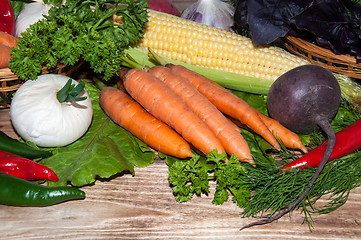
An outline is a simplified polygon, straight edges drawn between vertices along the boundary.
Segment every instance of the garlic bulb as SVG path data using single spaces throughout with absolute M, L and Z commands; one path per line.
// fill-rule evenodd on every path
M 33 24 L 39 20 L 44 18 L 44 15 L 47 15 L 49 10 L 52 6 L 51 5 L 45 4 L 41 1 L 37 1 L 26 4 L 19 14 L 16 20 L 15 27 L 15 37 L 19 38 L 21 35 L 21 33 L 25 31 L 29 26 Z
M 86 132 L 90 125 L 92 120 L 93 112 L 91 101 L 84 88 L 78 97 L 86 97 L 86 100 L 60 103 L 57 97 L 57 92 L 64 87 L 70 78 L 66 76 L 57 74 L 45 74 L 40 76 L 35 80 L 27 80 L 16 92 L 12 100 L 10 108 L 10 116 L 12 124 L 17 133 L 26 141 L 30 141 L 41 147 L 57 147 L 67 145 L 77 140 Z M 72 84 L 76 85 L 79 83 L 72 79 Z

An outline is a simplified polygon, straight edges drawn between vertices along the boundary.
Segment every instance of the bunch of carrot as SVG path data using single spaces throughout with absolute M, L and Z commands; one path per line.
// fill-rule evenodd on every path
M 7 33 L 0 31 L 0 69 L 3 68 L 7 68 L 11 57 L 11 49 L 12 47 L 16 47 L 18 40 L 17 38 Z
M 166 154 L 181 158 L 185 158 L 193 156 L 192 148 L 205 154 L 217 149 L 218 153 L 234 154 L 242 161 L 252 163 L 254 162 L 249 146 L 242 136 L 239 127 L 232 122 L 230 118 L 234 119 L 263 137 L 276 149 L 280 149 L 279 141 L 288 147 L 307 151 L 297 135 L 284 127 L 276 121 L 264 115 L 249 105 L 239 97 L 207 78 L 180 65 L 173 65 L 169 64 L 165 66 L 154 66 L 147 71 L 139 69 L 130 69 L 121 76 L 122 88 L 106 87 L 102 89 L 99 99 L 100 104 L 104 111 L 112 120 L 132 133 L 153 148 Z

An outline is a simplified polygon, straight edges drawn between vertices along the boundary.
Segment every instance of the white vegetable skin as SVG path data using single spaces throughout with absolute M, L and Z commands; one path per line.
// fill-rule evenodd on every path
M 35 80 L 28 80 L 17 90 L 12 100 L 10 108 L 10 116 L 12 124 L 17 133 L 26 141 L 30 141 L 41 147 L 59 147 L 67 145 L 77 140 L 86 132 L 90 125 L 92 120 L 93 112 L 91 101 L 85 89 L 77 96 L 81 97 L 86 96 L 85 100 L 74 102 L 68 102 L 60 103 L 56 95 L 59 90 L 63 88 L 66 83 L 69 79 L 69 77 L 57 74 L 45 74 L 40 76 Z M 79 83 L 72 78 L 72 82 L 75 86 Z
M 233 17 L 235 10 L 235 8 L 230 1 L 220 0 L 198 0 L 190 6 L 184 10 L 181 16 L 183 18 L 190 20 L 207 25 L 222 29 L 228 31 L 232 31 L 231 27 L 233 26 L 234 22 Z
M 44 15 L 48 15 L 48 12 L 51 7 L 51 5 L 45 4 L 41 1 L 35 1 L 37 2 L 33 2 L 26 4 L 19 14 L 16 20 L 15 25 L 15 37 L 19 38 L 20 37 L 22 32 L 26 31 L 27 28 L 31 25 L 40 20 L 44 18 Z

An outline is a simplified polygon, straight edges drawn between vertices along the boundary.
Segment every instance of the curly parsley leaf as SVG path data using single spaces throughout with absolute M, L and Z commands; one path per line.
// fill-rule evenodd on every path
M 175 197 L 178 202 L 184 202 L 190 200 L 194 195 L 199 196 L 210 193 L 210 180 L 214 180 L 217 184 L 216 189 L 212 203 L 218 205 L 222 204 L 229 199 L 230 194 L 232 196 L 232 200 L 240 207 L 245 207 L 250 197 L 250 192 L 246 186 L 245 187 L 240 179 L 246 174 L 246 169 L 234 155 L 226 163 L 226 154 L 217 154 L 216 150 L 208 154 L 207 157 L 203 157 L 196 155 L 189 160 L 180 160 L 167 156 L 166 161 L 169 168 L 169 181 L 172 187 Z
M 199 196 L 203 193 L 207 194 L 209 193 L 209 189 L 208 170 L 214 167 L 211 165 L 207 165 L 204 158 L 196 154 L 189 160 L 181 160 L 170 156 L 166 156 L 166 162 L 169 167 L 169 181 L 172 186 L 172 188 L 178 202 L 184 202 L 189 200 L 195 195 Z
M 72 66 L 83 60 L 89 63 L 91 68 L 97 73 L 104 74 L 104 79 L 106 80 L 114 76 L 120 65 L 120 57 L 124 55 L 124 49 L 132 44 L 136 43 L 142 38 L 144 31 L 144 25 L 148 20 L 147 9 L 148 5 L 145 0 L 136 1 L 130 0 L 95 0 L 89 1 L 74 0 L 70 1 L 66 1 L 64 5 L 56 4 L 50 9 L 48 15 L 43 19 L 31 25 L 22 35 L 19 39 L 17 47 L 12 49 L 12 58 L 9 64 L 10 69 L 24 80 L 35 79 L 43 67 L 52 68 L 61 63 Z
M 231 194 L 233 202 L 237 204 L 241 208 L 246 206 L 251 195 L 249 189 L 244 185 L 242 180 L 247 175 L 246 164 L 241 164 L 238 158 L 234 155 L 231 156 L 229 160 L 225 162 L 215 154 L 209 159 L 215 161 L 217 166 L 214 170 L 214 178 L 217 182 L 216 191 L 214 197 L 213 204 L 218 205 L 222 204 L 228 200 L 230 194 Z

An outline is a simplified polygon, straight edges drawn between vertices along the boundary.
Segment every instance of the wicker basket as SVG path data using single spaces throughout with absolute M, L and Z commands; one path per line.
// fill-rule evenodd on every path
M 331 71 L 338 73 L 343 74 L 352 78 L 361 79 L 361 64 L 357 63 L 356 58 L 350 55 L 338 55 L 329 50 L 315 45 L 300 38 L 295 37 L 287 35 L 284 39 L 284 44 L 287 50 L 298 56 L 299 56 L 308 60 L 313 64 L 320 65 Z
M 14 92 L 22 85 L 23 81 L 15 74 L 8 68 L 2 68 L 4 69 L 0 69 L 0 84 L 1 82 L 0 91 L 0 109 L 3 108 L 8 108 L 10 105 L 11 99 Z M 65 75 L 69 75 L 76 70 L 83 64 L 81 63 L 74 66 L 69 67 L 65 65 L 59 65 L 53 69 L 49 69 L 45 67 L 42 69 L 41 74 L 53 73 Z

